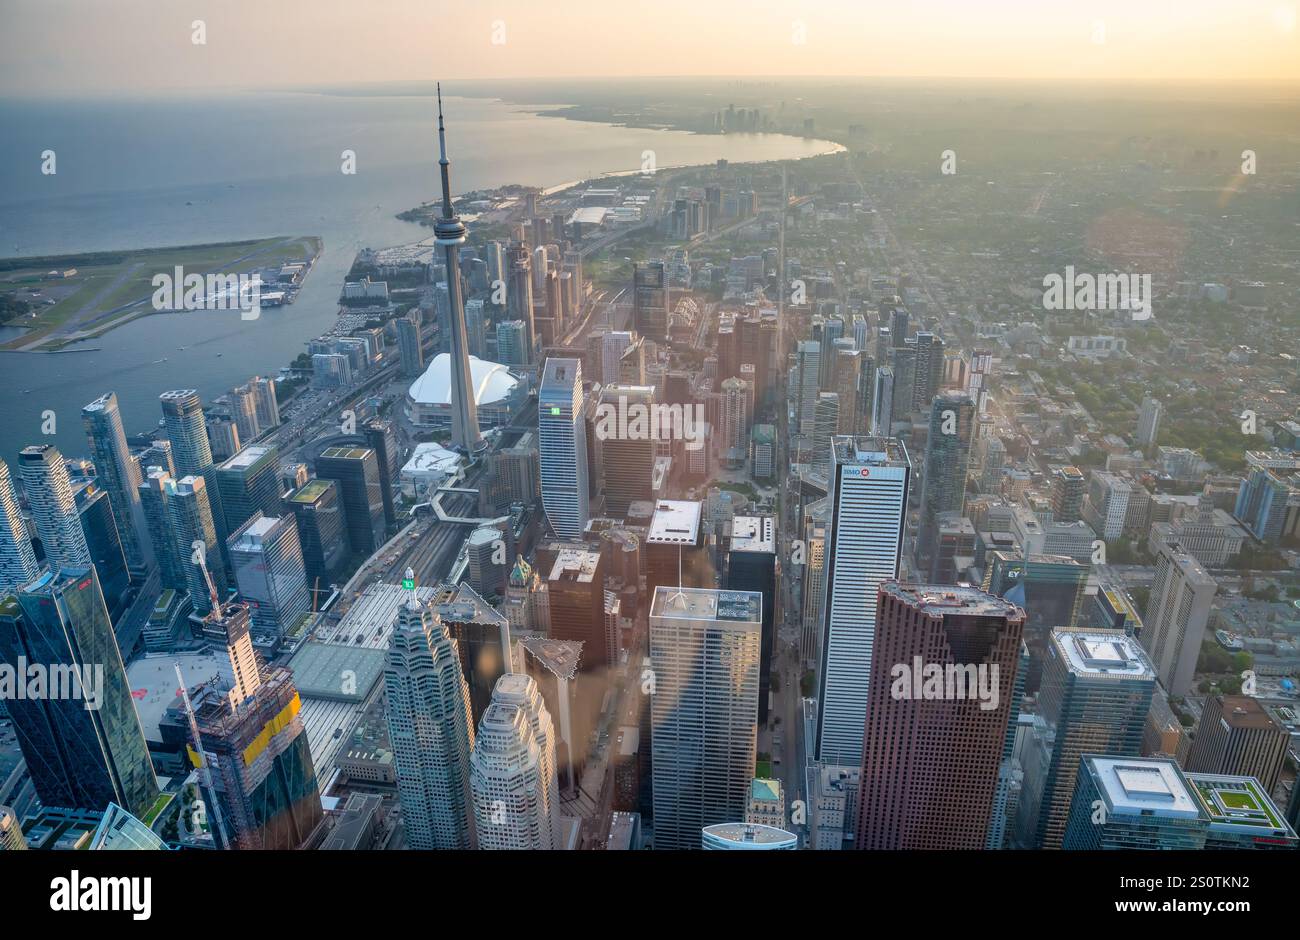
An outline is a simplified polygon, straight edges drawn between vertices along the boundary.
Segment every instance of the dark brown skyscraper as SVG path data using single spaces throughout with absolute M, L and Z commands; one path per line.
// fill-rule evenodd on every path
M 1289 734 L 1254 697 L 1240 695 L 1213 696 L 1206 700 L 1199 725 L 1186 760 L 1186 771 L 1196 773 L 1219 774 L 1255 777 L 1270 795 L 1276 786 L 1287 753 Z
M 611 665 L 605 627 L 604 606 L 604 569 L 600 553 L 580 547 L 566 545 L 555 557 L 548 579 L 548 591 L 550 607 L 550 636 L 554 639 L 583 642 L 581 666 L 583 671 L 602 670 Z
M 1014 701 L 1015 679 L 1025 615 L 1017 606 L 972 587 L 910 586 L 889 580 L 880 585 L 864 737 L 864 753 L 857 827 L 858 849 L 983 849 L 994 805 L 999 769 Z

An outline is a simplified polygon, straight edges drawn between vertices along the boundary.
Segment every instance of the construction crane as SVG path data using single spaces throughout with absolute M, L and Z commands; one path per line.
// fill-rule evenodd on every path
M 203 754 L 199 729 L 186 683 L 179 662 L 175 662 L 174 666 L 198 761 L 198 769 L 203 787 L 212 800 L 213 820 L 219 839 L 219 846 L 224 847 L 229 845 L 223 817 L 213 784 L 211 772 L 208 763 Z M 215 590 L 209 576 L 208 583 L 215 602 Z M 204 565 L 205 576 L 207 571 Z
M 223 616 L 223 609 L 214 583 L 206 564 L 206 550 L 201 541 L 196 541 L 194 547 L 195 555 L 204 577 L 208 589 L 212 612 L 216 619 L 220 620 Z

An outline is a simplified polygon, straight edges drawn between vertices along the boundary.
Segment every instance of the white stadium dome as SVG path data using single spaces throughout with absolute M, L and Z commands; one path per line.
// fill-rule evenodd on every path
M 509 420 L 509 416 L 521 393 L 520 378 L 503 365 L 469 356 L 471 379 L 481 426 L 492 426 Z M 426 369 L 410 386 L 407 395 L 408 413 L 415 424 L 426 426 L 450 425 L 450 355 L 444 352 L 435 356 Z

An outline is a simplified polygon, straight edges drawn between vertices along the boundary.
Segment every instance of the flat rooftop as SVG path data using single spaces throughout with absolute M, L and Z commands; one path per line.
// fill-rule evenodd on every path
M 274 452 L 274 448 L 263 445 L 248 445 L 220 465 L 220 469 L 238 470 L 250 468 Z
M 356 600 L 341 620 L 336 623 L 325 621 L 317 626 L 314 641 L 343 645 L 353 645 L 363 648 L 386 650 L 399 609 L 407 603 L 409 591 L 396 584 L 376 583 L 368 586 Z M 419 586 L 415 588 L 416 600 L 422 604 L 434 603 L 440 593 L 433 587 Z
M 434 608 L 445 621 L 457 623 L 472 623 L 495 626 L 499 628 L 508 623 L 507 618 L 486 601 L 467 581 L 456 586 L 449 599 L 439 599 L 435 604 Z
M 1222 696 L 1221 719 L 1231 727 L 1246 729 L 1264 729 L 1275 726 L 1272 718 L 1258 700 L 1250 696 L 1234 695 Z
M 354 446 L 334 446 L 326 449 L 320 454 L 320 458 L 332 458 L 357 460 L 362 459 L 370 452 L 369 448 Z
M 1057 629 L 1052 631 L 1052 641 L 1070 670 L 1078 675 L 1099 676 L 1114 676 L 1124 678 L 1154 678 L 1154 669 L 1145 652 L 1134 638 L 1118 631 Z
M 160 724 L 168 708 L 180 702 L 179 690 L 174 665 L 179 663 L 187 685 L 191 689 L 219 677 L 226 686 L 233 684 L 233 669 L 224 650 L 212 650 L 205 652 L 176 652 L 136 659 L 126 666 L 127 679 L 146 741 L 161 742 Z
M 748 624 L 761 628 L 762 596 L 759 592 L 727 591 L 713 589 L 667 586 L 657 586 L 650 610 L 650 616 L 671 619 L 721 621 Z
M 735 516 L 732 525 L 732 538 L 731 547 L 733 551 L 768 553 L 775 553 L 776 549 L 775 522 L 772 516 Z
M 1024 616 L 1024 612 L 1015 604 L 971 586 L 967 585 L 913 585 L 890 581 L 881 585 L 881 591 L 898 598 L 930 616 L 939 616 L 950 614 L 1015 618 Z
M 314 503 L 334 482 L 330 480 L 312 479 L 308 483 L 294 491 L 288 498 L 292 502 L 306 504 Z
M 879 436 L 834 435 L 831 440 L 833 450 L 837 464 L 868 467 L 879 466 L 908 467 L 910 462 L 906 449 L 899 439 Z
M 1161 554 L 1170 558 L 1171 562 L 1177 566 L 1183 578 L 1194 586 L 1218 585 L 1214 578 L 1208 574 L 1194 556 L 1185 551 L 1178 542 L 1166 543 L 1166 550 Z
M 549 577 L 549 581 L 569 580 L 581 583 L 591 583 L 594 579 L 600 560 L 600 552 L 576 548 L 564 548 L 558 552 Z
M 257 549 L 269 534 L 281 524 L 282 517 L 268 517 L 260 513 L 243 525 L 237 532 L 229 547 L 233 549 L 237 547 L 244 550 Z
M 797 836 L 782 829 L 764 825 L 740 823 L 724 823 L 704 827 L 703 833 L 711 837 L 740 844 L 761 845 L 775 845 L 797 841 Z
M 301 697 L 357 703 L 363 702 L 382 676 L 386 654 L 384 650 L 364 648 L 360 646 L 323 643 L 312 640 L 304 644 L 291 659 L 289 665 Z
M 571 390 L 577 382 L 581 380 L 581 360 L 574 358 L 566 358 L 548 357 L 544 366 L 540 387 L 540 394 L 554 393 L 566 389 Z
M 1112 812 L 1129 815 L 1151 815 L 1166 818 L 1197 819 L 1201 809 L 1174 761 L 1166 759 L 1118 758 L 1093 756 L 1085 759 L 1093 767 L 1100 789 Z
M 1241 832 L 1293 840 L 1297 836 L 1254 777 L 1187 773 L 1186 777 L 1191 784 L 1194 795 L 1210 818 L 1212 830 Z
M 520 641 L 525 650 L 546 668 L 560 679 L 572 679 L 576 674 L 580 660 L 583 642 L 579 641 L 561 640 L 538 636 L 527 636 Z
M 698 501 L 674 500 L 657 500 L 651 521 L 647 538 L 647 544 L 661 544 L 694 545 L 698 541 L 702 511 L 702 503 Z

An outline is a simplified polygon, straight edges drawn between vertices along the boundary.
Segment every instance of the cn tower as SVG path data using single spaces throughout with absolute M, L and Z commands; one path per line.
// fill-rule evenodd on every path
M 445 255 L 450 313 L 451 338 L 449 400 L 452 410 L 452 446 L 471 458 L 481 454 L 488 446 L 480 434 L 468 352 L 468 344 L 459 261 L 459 247 L 467 240 L 467 229 L 453 210 L 451 197 L 440 82 L 437 87 L 441 185 L 442 189 L 442 212 L 434 226 L 437 245 L 443 248 Z

